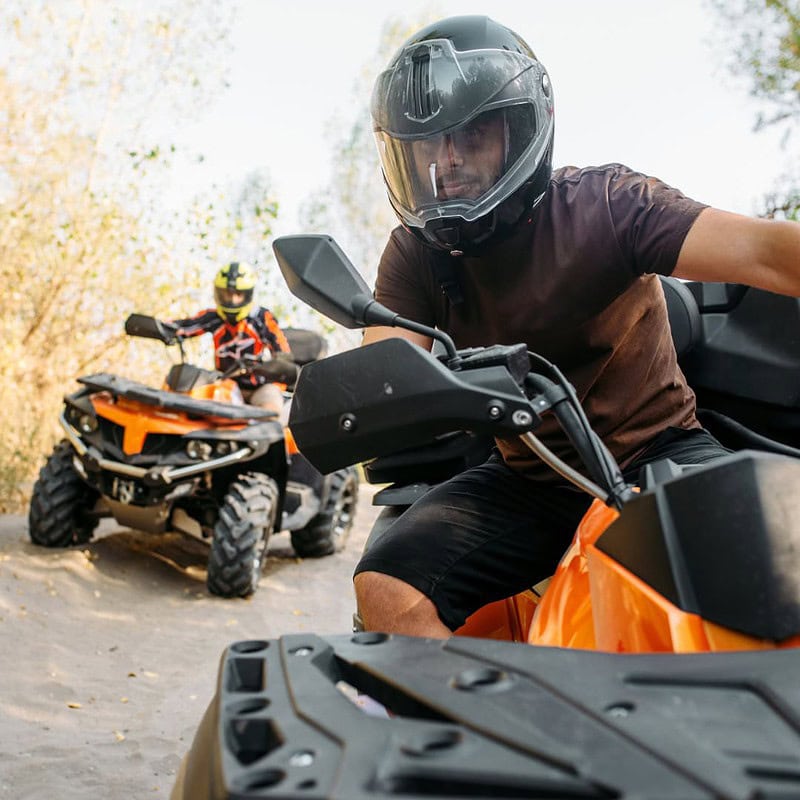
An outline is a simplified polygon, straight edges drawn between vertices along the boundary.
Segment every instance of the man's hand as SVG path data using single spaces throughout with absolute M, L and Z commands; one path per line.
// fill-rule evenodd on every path
M 159 320 L 158 325 L 163 335 L 165 344 L 170 345 L 177 343 L 179 339 L 178 333 L 179 327 L 173 323 Z
M 278 353 L 269 356 L 269 360 L 263 361 L 257 361 L 253 366 L 253 372 L 265 378 L 270 382 L 283 383 L 289 385 L 293 385 L 297 378 L 299 369 L 288 354 Z

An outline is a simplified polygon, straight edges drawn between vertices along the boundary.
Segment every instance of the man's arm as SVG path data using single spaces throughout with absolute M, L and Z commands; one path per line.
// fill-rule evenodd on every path
M 393 337 L 405 338 L 430 352 L 432 345 L 432 339 L 421 334 L 409 331 L 401 328 L 393 327 L 378 326 L 365 329 L 362 341 L 362 346 Z
M 169 323 L 178 327 L 177 333 L 182 337 L 187 338 L 201 335 L 205 333 L 210 333 L 222 323 L 215 309 L 206 309 L 189 318 L 168 320 Z
M 266 338 L 262 343 L 272 352 L 290 353 L 290 347 L 286 337 L 273 314 L 267 308 L 261 308 L 261 318 L 265 328 Z
M 675 277 L 699 281 L 741 283 L 785 295 L 800 296 L 800 224 L 795 222 L 757 219 L 708 207 L 700 213 L 686 236 L 673 273 Z

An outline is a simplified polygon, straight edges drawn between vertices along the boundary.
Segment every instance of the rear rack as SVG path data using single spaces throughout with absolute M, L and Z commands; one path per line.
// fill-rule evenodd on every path
M 623 655 L 541 647 L 461 637 L 440 641 L 362 632 L 351 636 L 286 635 L 279 639 L 234 642 L 223 654 L 216 695 L 204 716 L 172 798 L 332 798 L 354 800 L 381 798 L 654 798 L 679 800 L 800 796 L 800 652 L 789 650 L 686 655 Z

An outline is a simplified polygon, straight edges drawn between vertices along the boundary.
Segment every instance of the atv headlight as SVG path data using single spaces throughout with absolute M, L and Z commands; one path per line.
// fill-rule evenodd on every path
M 87 413 L 79 415 L 77 422 L 78 428 L 82 434 L 90 434 L 95 432 L 98 428 L 98 420 L 94 415 Z
M 215 449 L 218 455 L 224 455 L 235 452 L 239 447 L 237 443 L 233 441 L 221 441 L 216 444 Z
M 91 433 L 97 430 L 99 424 L 95 415 L 90 411 L 84 410 L 72 405 L 68 405 L 65 411 L 65 415 L 69 423 L 80 432 L 86 434 Z
M 212 446 L 207 442 L 200 440 L 190 440 L 186 446 L 186 452 L 189 457 L 196 460 L 207 460 L 211 457 L 212 451 Z

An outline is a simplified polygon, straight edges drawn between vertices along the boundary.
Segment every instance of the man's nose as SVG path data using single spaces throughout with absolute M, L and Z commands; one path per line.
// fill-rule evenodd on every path
M 452 135 L 447 134 L 441 137 L 438 143 L 436 158 L 437 162 L 441 164 L 448 164 L 452 166 L 459 166 L 463 164 L 463 157 L 457 142 Z

